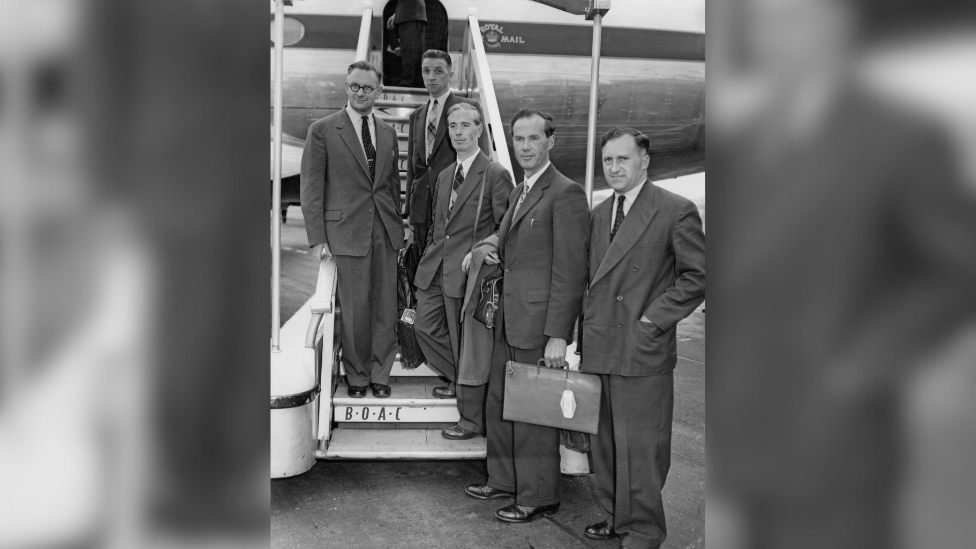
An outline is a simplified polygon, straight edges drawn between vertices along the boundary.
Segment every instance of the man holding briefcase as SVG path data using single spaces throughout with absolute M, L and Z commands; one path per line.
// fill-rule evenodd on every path
M 603 385 L 598 433 L 591 441 L 598 502 L 608 515 L 605 520 L 585 528 L 587 538 L 605 540 L 619 538 L 622 549 L 657 549 L 667 536 L 661 493 L 670 463 L 674 387 L 672 373 L 676 365 L 676 324 L 695 310 L 705 298 L 705 256 L 703 226 L 696 205 L 647 181 L 649 139 L 633 128 L 614 128 L 603 136 L 601 144 L 604 174 L 615 193 L 592 212 L 589 266 L 589 288 L 584 307 L 582 372 L 599 374 Z
M 531 364 L 543 359 L 548 367 L 566 368 L 567 345 L 572 339 L 586 283 L 589 224 L 588 204 L 583 188 L 557 171 L 548 158 L 555 141 L 553 119 L 549 114 L 526 108 L 514 115 L 511 126 L 515 156 L 525 173 L 525 179 L 510 195 L 508 209 L 497 232 L 482 243 L 494 243 L 498 251 L 492 260 L 497 263 L 500 259 L 504 270 L 502 326 L 505 342 L 494 346 L 490 369 L 486 410 L 488 479 L 486 484 L 469 485 L 465 491 L 470 496 L 481 500 L 515 496 L 515 503 L 497 511 L 495 517 L 505 522 L 522 523 L 558 513 L 560 462 L 558 429 L 503 419 L 505 363 L 510 360 Z M 471 254 L 464 261 L 463 269 L 467 271 Z

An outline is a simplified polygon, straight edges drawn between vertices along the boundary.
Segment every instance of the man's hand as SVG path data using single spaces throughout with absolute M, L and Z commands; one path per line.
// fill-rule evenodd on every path
M 566 358 L 567 348 L 567 343 L 565 339 L 559 338 L 550 338 L 545 348 L 544 354 L 545 366 L 552 368 L 566 368 L 567 364 Z
M 500 259 L 498 255 L 497 251 L 491 251 L 486 255 L 485 262 L 488 265 L 496 265 L 500 263 Z
M 472 256 L 472 252 L 469 252 L 464 258 L 462 262 L 461 268 L 463 273 L 467 274 L 469 270 Z
M 327 243 L 323 243 L 315 246 L 316 251 L 318 256 L 320 260 L 329 257 L 333 257 L 329 247 Z
M 387 21 L 387 29 L 391 29 L 391 31 L 394 27 L 394 24 L 395 14 L 389 17 Z

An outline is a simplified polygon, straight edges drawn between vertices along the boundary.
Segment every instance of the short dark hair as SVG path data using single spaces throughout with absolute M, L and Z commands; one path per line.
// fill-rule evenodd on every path
M 551 137 L 555 132 L 554 118 L 548 113 L 543 112 L 536 109 L 520 109 L 513 117 L 510 125 L 513 132 L 515 123 L 522 118 L 527 118 L 533 116 L 540 116 L 545 122 L 545 133 L 546 137 Z
M 448 109 L 447 116 L 450 117 L 450 115 L 454 113 L 462 110 L 474 112 L 476 116 L 476 124 L 481 127 L 483 124 L 482 116 L 480 110 L 473 105 L 469 103 L 458 101 L 460 102 L 455 103 L 452 107 Z
M 434 49 L 429 49 L 423 54 L 422 59 L 440 59 L 445 61 L 448 67 L 452 67 L 452 59 L 450 55 L 446 52 L 440 50 Z
M 380 85 L 382 85 L 382 72 L 375 66 L 371 62 L 363 60 L 353 62 L 348 68 L 347 75 L 356 70 L 372 71 L 377 75 Z
M 643 151 L 644 155 L 650 155 L 650 140 L 645 134 L 631 127 L 614 127 L 602 136 L 600 145 L 602 150 L 609 141 L 617 139 L 626 135 L 633 136 L 639 150 Z

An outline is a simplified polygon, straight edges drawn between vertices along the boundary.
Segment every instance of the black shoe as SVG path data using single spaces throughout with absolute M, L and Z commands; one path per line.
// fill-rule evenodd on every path
M 391 386 L 377 383 L 371 383 L 370 386 L 372 390 L 373 396 L 379 398 L 386 398 L 390 397 L 391 393 Z M 365 387 L 364 390 L 365 393 Z
M 598 540 L 608 540 L 617 539 L 618 535 L 614 531 L 612 527 L 605 520 L 588 526 L 587 526 L 584 531 L 585 536 L 591 539 Z
M 432 392 L 435 397 L 440 398 L 446 399 L 451 398 L 456 398 L 456 391 L 451 390 L 449 386 L 443 387 L 435 387 Z
M 535 507 L 522 506 L 516 503 L 503 508 L 496 511 L 495 516 L 500 520 L 513 523 L 527 523 L 540 516 L 547 517 L 551 517 L 557 514 L 559 510 L 560 504 L 558 503 L 552 505 Z
M 479 433 L 465 429 L 456 424 L 442 430 L 442 436 L 445 438 L 455 440 L 465 440 L 473 438 L 479 435 Z
M 494 488 L 485 484 L 473 484 L 465 487 L 465 493 L 468 495 L 477 499 L 485 500 L 508 497 L 515 497 L 514 493 Z
M 348 385 L 348 396 L 355 398 L 365 398 L 368 386 L 356 386 Z

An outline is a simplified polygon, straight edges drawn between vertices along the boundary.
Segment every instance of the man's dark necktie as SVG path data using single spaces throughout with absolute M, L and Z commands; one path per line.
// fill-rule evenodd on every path
M 452 186 L 451 196 L 449 208 L 449 215 L 453 212 L 453 208 L 457 197 L 457 192 L 458 188 L 462 185 L 464 180 L 463 167 L 460 163 L 458 166 L 454 179 Z
M 369 128 L 367 116 L 362 116 L 362 140 L 370 171 L 371 181 L 375 181 L 375 167 L 376 151 L 373 145 Z
M 618 196 L 616 212 L 614 223 L 610 235 L 611 243 L 614 238 L 620 227 L 623 221 L 625 216 L 623 207 L 625 198 L 622 194 Z
M 439 120 L 440 112 L 438 101 L 435 99 L 429 111 L 426 138 L 426 143 L 427 157 L 429 161 L 436 136 L 437 124 Z

